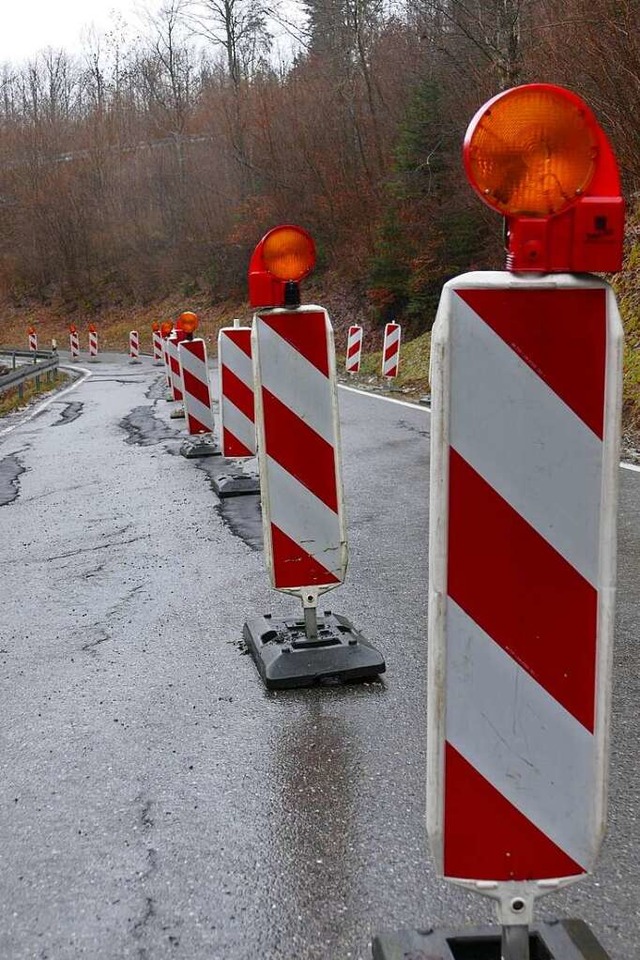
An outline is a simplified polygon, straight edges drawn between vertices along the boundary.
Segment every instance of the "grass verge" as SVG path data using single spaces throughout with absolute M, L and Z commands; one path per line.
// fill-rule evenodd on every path
M 27 406 L 34 400 L 59 388 L 71 379 L 67 374 L 56 372 L 49 383 L 42 377 L 40 387 L 36 386 L 35 380 L 28 381 L 22 385 L 22 395 L 21 397 L 17 386 L 0 395 L 0 416 L 4 416 Z

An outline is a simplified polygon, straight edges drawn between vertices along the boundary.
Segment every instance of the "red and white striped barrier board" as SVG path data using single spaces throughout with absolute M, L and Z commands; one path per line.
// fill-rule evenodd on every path
M 152 334 L 154 361 L 157 362 L 163 362 L 163 343 L 161 334 L 159 330 L 153 330 Z
M 170 361 L 168 349 L 168 338 L 163 338 L 162 342 L 163 354 L 163 360 L 165 368 L 165 372 L 166 384 L 169 390 L 172 390 L 172 383 Z
M 228 458 L 237 459 L 253 457 L 256 453 L 256 445 L 253 376 L 250 327 L 230 327 L 220 329 L 218 339 L 218 362 L 220 382 L 221 455 Z
M 399 324 L 393 323 L 386 323 L 385 328 L 383 349 L 382 370 L 382 377 L 395 378 L 398 374 L 401 333 L 401 328 Z
M 274 588 L 303 596 L 308 585 L 320 593 L 335 587 L 344 580 L 347 562 L 346 532 L 343 515 L 333 333 L 326 310 L 316 306 L 304 306 L 292 311 L 275 309 L 255 315 L 252 336 L 257 430 L 266 561 Z
M 206 345 L 202 338 L 181 341 L 178 346 L 178 353 L 181 379 L 184 391 L 184 405 L 188 431 L 190 435 L 213 433 L 214 429 L 214 422 L 211 393 L 208 374 Z
M 73 331 L 75 332 L 70 332 L 70 351 L 72 360 L 77 360 L 79 356 L 79 335 L 77 331 Z
M 362 326 L 354 325 L 349 327 L 348 332 L 346 362 L 346 372 L 351 373 L 357 373 L 360 368 L 363 335 Z
M 508 884 L 532 899 L 551 886 L 577 879 L 593 868 L 604 827 L 606 791 L 606 752 L 611 672 L 622 335 L 615 299 L 609 286 L 595 277 L 549 276 L 478 272 L 458 277 L 445 285 L 433 332 L 432 361 L 430 597 L 429 637 L 428 830 L 440 873 L 450 879 L 482 887 Z
M 89 355 L 91 359 L 97 357 L 98 351 L 98 335 L 97 331 L 89 331 Z
M 139 336 L 138 331 L 132 330 L 129 336 L 130 351 L 130 356 L 131 360 L 137 360 L 139 357 Z
M 29 347 L 27 348 L 31 351 L 38 351 L 38 345 L 37 334 L 34 330 L 34 332 L 28 332 Z
M 166 340 L 168 359 L 169 357 L 170 386 L 173 396 L 174 401 L 183 401 L 183 389 L 178 350 L 179 341 L 173 334 Z

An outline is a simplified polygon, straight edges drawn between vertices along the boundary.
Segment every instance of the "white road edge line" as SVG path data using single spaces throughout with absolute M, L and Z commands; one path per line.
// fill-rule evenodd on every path
M 431 414 L 430 408 L 418 404 L 400 400 L 364 390 L 359 389 L 338 383 L 338 388 L 368 397 L 396 404 Z M 624 462 L 620 462 L 619 466 L 624 469 L 640 473 L 640 465 Z
M 36 402 L 34 409 L 26 416 L 22 418 L 16 423 L 0 431 L 0 437 L 4 436 L 33 418 L 48 406 L 79 386 L 83 382 L 93 375 L 94 371 L 82 367 L 70 366 L 66 364 L 59 364 L 59 369 L 66 369 L 72 371 L 81 371 L 84 375 L 76 380 L 69 386 L 59 392 L 55 392 L 51 397 L 45 400 L 40 403 Z

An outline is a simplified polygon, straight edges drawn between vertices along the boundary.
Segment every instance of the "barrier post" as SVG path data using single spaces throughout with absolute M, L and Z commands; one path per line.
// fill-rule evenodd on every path
M 71 324 L 69 327 L 71 361 L 77 361 L 79 356 L 79 335 L 75 325 Z
M 129 336 L 129 346 L 130 364 L 136 364 L 141 363 L 139 356 L 139 334 L 137 330 L 131 330 Z
M 220 329 L 218 337 L 218 355 L 221 451 L 224 457 L 233 461 L 233 472 L 220 475 L 213 480 L 213 487 L 221 498 L 260 493 L 260 484 L 256 473 L 245 472 L 244 465 L 255 461 L 256 453 L 255 416 L 251 338 L 251 327 L 240 326 L 240 320 L 234 320 L 234 326 Z
M 399 324 L 390 322 L 385 325 L 382 364 L 381 372 L 383 377 L 388 381 L 398 376 L 401 333 L 401 327 Z
M 351 325 L 348 330 L 346 358 L 345 364 L 346 372 L 352 376 L 359 372 L 360 368 L 363 339 L 363 331 L 361 326 L 357 325 Z
M 91 362 L 97 362 L 98 350 L 98 335 L 96 326 L 92 323 L 88 326 L 89 342 L 89 358 Z
M 468 129 L 463 152 L 469 179 L 484 201 L 507 216 L 508 272 L 472 272 L 445 283 L 433 330 L 429 574 L 427 773 L 427 829 L 439 876 L 496 900 L 498 926 L 476 931 L 405 933 L 374 939 L 373 958 L 390 960 L 408 949 L 448 959 L 447 942 L 477 957 L 482 945 L 504 960 L 590 960 L 607 956 L 585 924 L 576 919 L 534 924 L 535 899 L 584 878 L 594 868 L 605 825 L 615 577 L 617 484 L 621 401 L 622 330 L 613 290 L 602 280 L 585 272 L 621 269 L 623 213 L 618 174 L 611 148 L 588 106 L 573 93 L 547 84 L 532 84 L 500 93 L 479 111 Z
M 212 400 L 207 361 L 206 342 L 200 338 L 192 338 L 198 323 L 196 314 L 184 313 L 181 318 L 185 337 L 178 345 L 179 368 L 184 391 L 184 407 L 189 437 L 181 446 L 180 453 L 187 458 L 215 455 L 221 453 L 214 440 L 214 420 Z
M 153 349 L 154 365 L 157 366 L 163 365 L 164 361 L 163 356 L 162 336 L 160 330 L 160 325 L 156 320 L 152 324 L 152 339 Z
M 35 352 L 38 350 L 38 341 L 36 329 L 33 325 L 29 326 L 27 331 L 28 335 L 29 350 Z
M 300 306 L 299 281 L 310 272 L 316 259 L 312 237 L 299 228 L 286 225 L 269 231 L 255 249 L 249 267 L 249 303 L 256 311 L 251 334 L 265 557 L 273 588 L 301 599 L 304 618 L 274 622 L 268 614 L 244 624 L 243 636 L 267 687 L 301 687 L 330 678 L 351 679 L 376 676 L 385 670 L 384 660 L 345 617 L 326 611 L 318 618 L 318 597 L 344 582 L 347 564 L 347 545 L 343 506 L 333 333 L 327 312 L 320 306 Z

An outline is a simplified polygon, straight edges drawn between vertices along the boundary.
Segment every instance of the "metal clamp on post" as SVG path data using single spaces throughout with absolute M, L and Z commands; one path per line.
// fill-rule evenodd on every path
M 333 331 L 326 310 L 317 306 L 300 306 L 299 284 L 316 262 L 313 239 L 300 227 L 282 226 L 267 233 L 254 252 L 249 269 L 250 304 L 256 309 L 252 333 L 252 351 L 265 556 L 273 588 L 300 597 L 304 619 L 273 623 L 269 615 L 245 623 L 243 635 L 267 687 L 296 687 L 334 679 L 345 680 L 376 676 L 385 670 L 384 659 L 345 618 L 327 612 L 317 617 L 318 597 L 343 582 L 347 564 L 347 547 L 343 508 Z
M 605 952 L 580 920 L 534 924 L 534 900 L 582 878 L 594 869 L 605 823 L 615 577 L 617 483 L 621 400 L 622 329 L 613 291 L 605 281 L 581 272 L 620 269 L 622 248 L 622 204 L 618 175 L 610 147 L 588 106 L 571 92 L 550 85 L 534 84 L 503 92 L 479 111 L 467 131 L 463 158 L 472 184 L 484 201 L 507 217 L 507 272 L 472 272 L 450 280 L 444 287 L 433 330 L 430 506 L 427 767 L 427 829 L 439 876 L 496 900 L 498 927 L 478 931 L 403 933 L 374 940 L 374 959 L 392 960 L 413 951 L 437 960 L 474 956 L 474 960 L 606 960 Z

